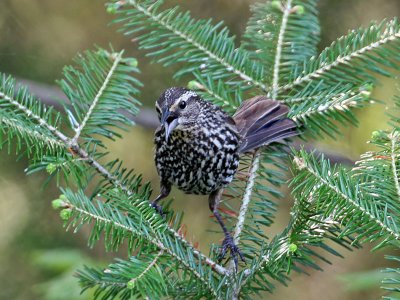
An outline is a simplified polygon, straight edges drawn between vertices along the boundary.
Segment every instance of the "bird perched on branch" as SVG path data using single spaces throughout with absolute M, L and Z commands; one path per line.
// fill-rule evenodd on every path
M 173 87 L 163 92 L 155 104 L 160 124 L 155 133 L 155 162 L 160 179 L 161 193 L 151 204 L 162 215 L 162 209 L 158 202 L 169 195 L 173 185 L 189 194 L 209 195 L 209 207 L 222 229 L 225 235 L 222 245 L 220 259 L 224 257 L 229 249 L 237 269 L 238 255 L 244 261 L 243 256 L 223 222 L 218 207 L 223 188 L 231 182 L 238 168 L 240 154 L 251 151 L 255 149 L 297 134 L 296 125 L 291 119 L 287 118 L 288 107 L 277 101 L 271 100 L 263 96 L 257 96 L 246 101 L 240 106 L 232 118 L 219 107 L 200 98 L 194 91 L 185 88 Z

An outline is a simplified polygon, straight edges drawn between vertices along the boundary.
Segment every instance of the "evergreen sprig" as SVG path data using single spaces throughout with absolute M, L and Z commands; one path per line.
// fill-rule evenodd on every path
M 340 224 L 339 238 L 350 236 L 354 238 L 354 242 L 366 243 L 372 241 L 375 245 L 374 250 L 385 248 L 398 248 L 400 237 L 399 225 L 400 209 L 400 146 L 400 124 L 397 117 L 392 117 L 391 123 L 392 129 L 385 131 L 374 131 L 371 142 L 379 149 L 375 151 L 371 151 L 361 155 L 361 160 L 357 162 L 355 167 L 350 170 L 340 166 L 333 166 L 324 158 L 318 159 L 313 155 L 304 151 L 296 152 L 295 162 L 298 172 L 291 184 L 295 187 L 293 192 L 296 199 L 310 199 L 317 202 L 320 210 L 330 219 Z M 393 276 L 383 279 L 384 288 L 390 291 L 399 291 L 398 270 L 394 268 L 388 268 L 383 271 Z M 399 107 L 400 102 L 398 97 L 395 101 L 395 107 Z M 399 259 L 389 255 L 388 259 L 395 261 Z M 389 295 L 386 299 L 393 299 Z
M 383 296 L 383 299 L 388 300 L 394 300 L 399 297 L 397 297 L 397 296 L 400 291 L 400 269 L 399 267 L 395 268 L 394 267 L 390 268 L 386 268 L 382 271 L 385 273 L 387 277 L 386 277 L 382 280 L 382 284 L 383 284 L 382 288 L 390 292 L 388 295 Z M 385 256 L 385 258 L 390 261 L 396 263 L 394 264 L 398 265 L 400 261 L 400 257 L 396 256 L 389 255 Z
M 62 185 L 67 184 L 53 206 L 59 209 L 67 227 L 77 231 L 86 225 L 90 226 L 89 245 L 94 246 L 103 235 L 106 249 L 112 251 L 127 246 L 129 254 L 128 259 L 118 259 L 105 269 L 86 268 L 77 274 L 83 289 L 95 288 L 95 298 L 102 299 L 149 297 L 247 299 L 264 291 L 272 292 L 278 283 L 288 284 L 292 271 L 305 273 L 308 268 L 321 269 L 320 262 L 329 262 L 327 255 L 341 256 L 337 247 L 358 248 L 362 243 L 373 242 L 376 248 L 399 248 L 400 178 L 399 117 L 393 114 L 390 124 L 391 130 L 374 132 L 372 142 L 379 150 L 364 154 L 354 168 L 349 169 L 302 150 L 290 152 L 286 146 L 271 146 L 244 157 L 237 176 L 223 195 L 224 215 L 235 239 L 247 260 L 236 273 L 233 264 L 217 263 L 218 249 L 212 245 L 209 257 L 196 249 L 182 232 L 181 215 L 171 212 L 164 220 L 147 204 L 152 190 L 134 170 L 127 169 L 121 160 L 109 160 L 102 138 L 120 137 L 120 130 L 132 125 L 130 116 L 136 114 L 140 103 L 137 98 L 141 83 L 132 75 L 138 72 L 136 59 L 123 57 L 123 53 L 99 49 L 79 55 L 73 67 L 66 67 L 60 84 L 69 100 L 63 114 L 43 105 L 23 88 L 16 89 L 13 78 L 0 74 L 0 124 L 2 131 L 2 147 L 16 145 L 17 153 L 30 159 L 29 173 L 45 170 Z M 336 124 L 357 124 L 353 109 L 371 104 L 371 91 L 377 80 L 376 75 L 393 75 L 392 71 L 399 68 L 400 27 L 397 20 L 386 21 L 353 31 L 337 40 L 319 54 L 316 49 L 320 31 L 315 0 L 267 1 L 254 5 L 241 46 L 237 47 L 234 38 L 222 23 L 213 24 L 212 20 L 197 20 L 176 8 L 165 8 L 162 0 L 124 0 L 107 3 L 107 10 L 117 15 L 115 23 L 120 23 L 125 34 L 135 36 L 141 49 L 164 66 L 180 64 L 176 77 L 185 74 L 194 77 L 189 86 L 232 114 L 247 96 L 263 93 L 290 106 L 290 115 L 311 137 L 336 136 L 340 133 Z M 293 157 L 291 187 L 294 202 L 289 223 L 281 232 L 272 237 L 266 233 L 275 216 L 277 199 L 283 196 L 281 188 L 287 177 L 287 157 Z M 388 268 L 384 286 L 391 291 L 399 291 L 397 268 Z M 72 131 L 72 137 L 60 130 L 67 119 Z M 241 204 L 238 213 L 232 213 L 234 199 Z M 394 104 L 399 108 L 400 102 L 398 98 Z M 398 262 L 397 256 L 388 258 Z
M 77 275 L 84 290 L 92 288 L 95 288 L 94 299 L 108 299 L 118 297 L 121 299 L 142 298 L 148 297 L 157 298 L 161 295 L 167 295 L 167 287 L 163 273 L 157 262 L 163 254 L 163 250 L 154 255 L 147 254 L 145 258 L 141 259 L 132 256 L 129 260 L 125 261 L 118 258 L 115 263 L 111 264 L 105 269 L 96 269 L 87 267 L 83 270 L 78 272 Z
M 138 112 L 139 101 L 133 97 L 139 93 L 138 88 L 143 85 L 131 74 L 138 72 L 136 59 L 132 58 L 122 58 L 123 51 L 111 53 L 103 49 L 99 49 L 95 52 L 87 51 L 85 55 L 81 55 L 75 60 L 80 69 L 70 66 L 64 68 L 64 79 L 59 82 L 63 91 L 70 101 L 74 112 L 68 109 L 68 115 L 71 127 L 75 132 L 73 139 L 73 143 L 77 142 L 78 138 L 83 137 L 90 137 L 91 142 L 93 142 L 93 136 L 98 135 L 113 139 L 121 135 L 112 128 L 124 129 L 124 125 L 131 125 L 132 121 L 130 117 Z
M 115 9 L 118 15 L 116 22 L 123 23 L 122 31 L 128 35 L 134 34 L 139 42 L 140 48 L 148 51 L 148 55 L 152 57 L 158 62 L 167 67 L 175 63 L 184 63 L 176 76 L 180 76 L 188 72 L 199 71 L 206 73 L 212 73 L 214 80 L 223 79 L 235 85 L 245 85 L 249 83 L 261 89 L 266 90 L 266 86 L 263 82 L 263 69 L 261 65 L 251 60 L 249 52 L 241 48 L 235 48 L 234 37 L 230 35 L 229 30 L 220 23 L 213 25 L 211 20 L 196 20 L 191 17 L 189 12 L 180 13 L 178 7 L 167 9 L 159 9 L 164 1 L 140 0 L 129 0 L 127 1 L 115 1 L 108 4 L 111 9 Z M 151 31 L 157 31 L 157 36 Z
M 15 80 L 11 77 L 4 74 L 0 74 L 0 116 L 2 132 L 1 147 L 7 144 L 10 153 L 12 145 L 17 145 L 15 150 L 17 154 L 26 154 L 30 159 L 39 160 L 46 155 L 62 156 L 64 154 L 62 141 L 53 135 L 61 123 L 61 118 L 59 113 L 55 112 L 52 107 L 46 107 L 36 98 L 30 94 L 25 87 L 16 88 Z
M 283 82 L 287 82 L 294 70 L 298 69 L 303 70 L 303 66 L 304 62 L 317 54 L 317 45 L 319 41 L 320 30 L 318 17 L 317 4 L 316 0 L 301 1 L 293 0 L 287 1 L 267 1 L 254 4 L 251 8 L 252 14 L 249 20 L 244 37 L 244 44 L 246 48 L 250 48 L 258 60 L 265 66 L 264 75 L 273 93 L 276 93 L 278 86 Z
M 318 89 L 321 84 L 313 88 L 306 88 L 291 96 L 283 97 L 283 101 L 292 107 L 289 116 L 303 126 L 306 130 L 306 132 L 314 137 L 322 137 L 326 135 L 334 137 L 341 133 L 337 125 L 339 122 L 343 125 L 349 124 L 356 125 L 357 121 L 353 111 L 356 108 L 362 108 L 374 102 L 370 98 L 372 87 L 369 83 L 358 86 L 354 86 L 351 84 L 340 83 L 333 86 L 327 89 L 323 89 L 316 94 L 314 89 Z
M 280 86 L 278 91 L 282 92 L 305 86 L 311 81 L 317 82 L 324 79 L 325 84 L 333 85 L 339 82 L 351 82 L 355 84 L 362 84 L 366 82 L 376 82 L 376 74 L 390 76 L 398 67 L 400 59 L 400 25 L 397 19 L 393 19 L 379 23 L 372 22 L 369 27 L 351 31 L 345 36 L 341 37 L 320 53 L 317 57 L 313 57 L 305 64 L 303 69 L 294 69 L 291 74 L 291 78 L 288 83 Z
M 323 207 L 326 214 L 333 213 L 333 219 L 338 221 L 344 226 L 343 233 L 355 235 L 356 241 L 380 241 L 382 245 L 400 238 L 400 233 L 398 229 L 398 218 L 390 214 L 387 208 L 388 203 L 384 201 L 377 201 L 368 193 L 364 191 L 362 182 L 358 182 L 359 178 L 354 178 L 346 168 L 337 166 L 332 166 L 329 161 L 323 158 L 318 159 L 313 155 L 303 151 L 296 153 L 298 157 L 300 172 L 294 179 L 292 184 L 296 186 L 294 193 L 300 197 L 307 197 L 311 192 L 318 197 L 319 205 Z

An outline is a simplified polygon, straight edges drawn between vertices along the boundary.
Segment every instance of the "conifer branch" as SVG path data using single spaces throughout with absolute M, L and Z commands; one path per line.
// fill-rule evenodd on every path
M 72 145 L 76 144 L 81 132 L 86 125 L 87 121 L 88 121 L 97 105 L 105 90 L 110 82 L 112 76 L 113 76 L 116 69 L 119 63 L 121 62 L 123 51 L 121 51 L 121 52 L 113 56 L 114 61 L 108 73 L 101 86 L 91 104 L 83 120 L 76 130 L 76 133 L 74 137 L 73 137 L 71 141 L 71 145 Z
M 227 269 L 214 261 L 204 254 L 196 249 L 190 242 L 185 239 L 175 230 L 169 226 L 168 225 L 167 229 L 172 235 L 186 246 L 190 248 L 195 256 L 200 260 L 205 262 L 208 265 L 216 272 L 220 275 L 228 275 L 229 273 Z
M 188 84 L 188 88 L 192 89 L 197 90 L 202 97 L 206 100 L 211 101 L 215 104 L 222 107 L 226 111 L 229 113 L 234 113 L 242 102 L 242 93 L 246 90 L 242 87 L 237 87 L 233 90 L 232 86 L 221 80 L 215 80 L 211 74 L 205 74 L 193 73 L 197 81 L 190 81 Z
M 86 162 L 93 167 L 94 167 L 97 172 L 114 185 L 122 190 L 127 193 L 128 196 L 132 195 L 132 191 L 125 185 L 115 176 L 109 172 L 106 168 L 94 159 L 88 155 L 88 153 L 77 145 L 73 146 L 73 151 L 82 158 Z M 167 230 L 177 239 L 192 250 L 194 255 L 196 255 L 199 259 L 203 261 L 210 266 L 214 270 L 221 275 L 227 274 L 226 269 L 199 251 L 195 249 L 193 245 L 184 238 L 175 230 L 169 226 L 167 226 Z M 160 244 L 154 243 L 157 245 L 162 249 L 167 250 L 162 248 Z
M 133 278 L 128 282 L 132 284 L 133 284 L 139 280 L 149 272 L 149 270 L 153 268 L 157 262 L 160 257 L 164 254 L 164 250 L 160 250 L 153 260 L 149 263 L 147 267 L 137 276 Z
M 396 162 L 399 160 L 398 157 L 400 154 L 395 150 L 399 147 L 400 139 L 398 133 L 396 137 L 395 132 L 390 133 L 388 136 L 391 142 L 391 153 L 390 157 L 391 159 L 391 163 L 394 181 L 395 186 L 397 193 L 398 200 L 400 201 L 400 180 L 398 176 L 399 173 L 400 175 L 400 171 L 397 169 Z
M 10 97 L 1 91 L 0 92 L 0 99 L 3 99 L 7 101 L 12 105 L 23 112 L 27 117 L 32 119 L 38 122 L 39 125 L 44 127 L 57 137 L 58 137 L 60 141 L 64 143 L 66 145 L 68 145 L 69 141 L 69 139 L 55 127 L 51 125 L 42 118 L 27 107 L 15 100 Z
M 185 67 L 175 75 L 179 76 L 188 72 L 192 73 L 197 71 L 206 74 L 208 69 L 213 70 L 214 79 L 220 78 L 231 80 L 238 77 L 242 80 L 234 82 L 244 87 L 247 83 L 266 92 L 267 87 L 263 82 L 262 67 L 250 59 L 250 54 L 241 47 L 235 48 L 233 36 L 229 36 L 229 32 L 226 27 L 220 30 L 222 23 L 212 25 L 211 20 L 205 21 L 197 21 L 191 18 L 189 13 L 178 13 L 178 7 L 173 8 L 158 12 L 163 1 L 138 1 L 134 0 L 120 1 L 115 1 L 109 7 L 115 7 L 117 13 L 125 15 L 115 21 L 125 23 L 124 28 L 127 34 L 137 33 L 146 30 L 150 25 L 155 31 L 156 27 L 160 34 L 156 37 L 147 33 L 138 33 L 138 40 L 142 48 L 150 51 L 149 55 L 159 57 L 156 61 L 169 65 L 180 62 L 186 62 L 190 67 Z
M 281 25 L 279 29 L 278 40 L 277 40 L 275 57 L 274 64 L 272 84 L 272 100 L 276 100 L 278 89 L 279 82 L 279 78 L 280 74 L 279 74 L 281 59 L 282 50 L 284 39 L 284 37 L 289 16 L 291 12 L 292 6 L 292 0 L 288 0 L 285 4 L 283 9 L 283 13 Z
M 221 95 L 217 94 L 217 93 L 206 86 L 203 86 L 204 91 L 222 103 L 222 105 L 227 106 L 225 105 L 229 105 L 229 102 L 222 97 Z
M 370 99 L 372 88 L 371 84 L 356 85 L 340 83 L 326 87 L 320 83 L 313 87 L 307 87 L 296 94 L 291 96 L 284 96 L 282 100 L 292 106 L 288 116 L 298 123 L 303 125 L 311 135 L 319 136 L 323 133 L 333 137 L 338 134 L 337 120 L 343 124 L 357 124 L 357 120 L 352 110 L 353 108 L 360 108 L 375 102 Z
M 392 43 L 394 50 L 400 39 L 400 28 L 397 20 L 392 20 L 386 24 L 382 23 L 377 25 L 373 24 L 367 29 L 363 30 L 353 31 L 347 36 L 342 37 L 337 41 L 323 51 L 317 59 L 311 59 L 305 70 L 293 81 L 285 85 L 280 86 L 277 91 L 281 92 L 290 91 L 296 87 L 307 83 L 315 79 L 316 80 L 326 77 L 332 79 L 333 75 L 329 76 L 330 71 L 340 67 L 352 66 L 354 59 L 364 59 L 363 64 L 366 69 L 371 63 L 371 70 L 377 72 L 384 72 L 376 67 L 376 62 L 392 67 L 396 66 L 390 62 L 377 59 L 373 59 L 374 55 L 382 51 Z M 355 79 L 361 75 L 372 78 L 364 73 L 363 67 L 355 69 L 355 73 L 359 70 L 364 74 L 354 74 Z M 389 57 L 388 59 L 398 60 L 398 55 L 395 54 L 393 58 Z M 396 53 L 388 49 L 389 53 Z M 358 43 L 354 43 L 354 40 L 358 40 Z M 345 49 L 341 52 L 337 49 Z M 344 50 L 346 54 L 343 54 Z M 348 76 L 352 76 L 350 73 Z
M 243 196 L 241 205 L 238 218 L 235 229 L 233 237 L 235 242 L 235 244 L 239 244 L 240 239 L 240 235 L 243 228 L 248 208 L 252 194 L 253 189 L 255 181 L 256 181 L 257 173 L 260 163 L 260 150 L 258 150 L 254 153 L 250 167 L 249 173 L 249 177 L 246 184 L 245 191 Z M 231 267 L 234 267 L 233 261 Z
M 287 82 L 294 70 L 302 70 L 304 66 L 304 61 L 317 54 L 317 45 L 319 41 L 320 28 L 317 13 L 318 15 L 317 0 L 286 0 L 284 1 L 262 1 L 251 6 L 252 15 L 249 19 L 244 37 L 243 45 L 247 48 L 251 49 L 253 55 L 264 67 L 264 75 L 266 78 L 266 82 L 270 84 L 269 94 L 274 90 L 273 84 L 274 80 L 282 81 L 280 84 Z M 277 51 L 280 52 L 279 59 L 279 77 L 274 77 L 274 71 L 276 70 L 277 56 Z M 279 43 L 281 45 L 280 50 L 277 49 Z M 291 7 L 288 11 L 288 5 Z
M 394 300 L 398 297 L 396 297 L 400 291 L 400 279 L 399 281 L 400 273 L 400 257 L 398 256 L 389 255 L 385 255 L 385 259 L 389 260 L 391 263 L 396 265 L 398 267 L 391 267 L 383 269 L 382 272 L 386 274 L 385 278 L 382 281 L 383 286 L 380 287 L 383 288 L 383 289 L 390 292 L 390 294 L 388 295 L 383 296 L 382 299 L 389 300 Z
M 114 185 L 127 193 L 128 196 L 133 194 L 131 190 L 126 186 L 115 176 L 109 171 L 104 166 L 91 156 L 77 143 L 73 144 L 73 139 L 66 136 L 56 128 L 51 125 L 38 115 L 34 113 L 27 107 L 0 91 L 0 98 L 1 98 L 7 101 L 18 109 L 22 111 L 27 117 L 37 121 L 39 125 L 48 129 L 63 145 L 66 150 L 71 149 L 75 155 L 79 157 L 88 164 L 94 168 L 97 172 Z M 172 228 L 168 227 L 168 229 L 173 236 L 178 239 L 188 247 L 192 249 L 194 254 L 200 259 L 210 266 L 218 273 L 222 275 L 227 274 L 226 269 L 209 258 L 194 248 L 191 244 Z
M 311 73 L 297 79 L 293 82 L 289 84 L 283 86 L 279 88 L 279 91 L 285 91 L 290 90 L 299 85 L 312 79 L 316 79 L 322 76 L 326 72 L 337 66 L 349 64 L 352 59 L 359 57 L 363 54 L 367 52 L 373 51 L 381 46 L 386 44 L 399 38 L 400 38 L 400 33 L 396 33 L 362 48 L 352 53 L 345 56 L 341 57 L 334 61 L 329 64 L 323 66 Z
M 45 135 L 39 132 L 26 127 L 19 124 L 14 120 L 3 116 L 0 116 L 0 124 L 2 124 L 7 127 L 12 128 L 19 132 L 23 132 L 30 136 L 42 141 L 47 145 L 51 145 L 52 147 L 57 146 L 64 149 L 64 145 L 61 141 L 54 138 L 50 136 Z
M 231 106 L 230 100 L 229 102 L 228 99 L 222 95 L 218 89 L 221 86 L 217 86 L 217 87 L 213 85 L 212 78 L 208 77 L 206 81 L 200 74 L 195 74 L 195 76 L 198 81 L 191 81 L 187 84 L 189 89 L 197 90 L 202 96 L 202 94 L 207 96 L 203 98 L 213 102 L 214 103 L 221 106 L 221 107 L 225 107 L 228 109 L 235 109 L 229 106 Z
M 151 234 L 145 234 L 131 226 L 129 226 L 115 220 L 111 220 L 102 216 L 96 213 L 101 210 L 95 210 L 89 211 L 89 209 L 83 205 L 82 207 L 78 207 L 70 202 L 65 203 L 65 207 L 74 211 L 83 216 L 83 220 L 95 220 L 96 222 L 100 222 L 104 224 L 108 224 L 114 227 L 128 232 L 132 235 L 136 236 L 140 236 L 147 241 L 153 245 L 160 249 L 160 251 L 168 253 L 172 257 L 180 264 L 181 264 L 190 272 L 201 281 L 203 285 L 207 287 L 212 294 L 218 299 L 218 294 L 216 290 L 211 286 L 209 281 L 205 278 L 184 259 L 177 253 L 163 243 L 158 236 L 162 235 L 154 230 Z M 101 211 L 103 213 L 106 211 L 102 208 Z M 73 224 L 76 226 L 75 221 Z
M 240 234 L 243 228 L 246 216 L 249 206 L 253 191 L 254 185 L 257 179 L 257 173 L 260 166 L 260 148 L 254 154 L 250 166 L 249 176 L 247 180 L 246 185 L 242 199 L 240 210 L 234 233 L 234 239 L 236 244 L 238 244 L 240 239 Z M 282 13 L 283 14 L 281 22 L 279 29 L 278 37 L 276 45 L 276 49 L 274 53 L 274 63 L 272 79 L 272 99 L 276 100 L 277 94 L 279 81 L 281 62 L 281 58 L 282 52 L 287 23 L 292 9 L 292 0 L 288 0 L 285 4 Z M 233 262 L 231 262 L 231 269 L 235 268 Z
M 386 232 L 395 239 L 400 240 L 400 234 L 391 228 L 383 221 L 373 214 L 363 206 L 357 201 L 353 199 L 344 193 L 342 191 L 339 187 L 333 184 L 322 177 L 315 171 L 313 167 L 308 164 L 305 160 L 302 160 L 303 164 L 303 168 L 307 170 L 307 172 L 311 174 L 317 181 L 336 194 L 346 201 L 349 205 L 353 207 L 358 211 L 360 211 L 363 215 L 367 216 L 369 220 L 377 224 L 380 228 Z M 359 195 L 354 195 L 357 196 Z
M 141 5 L 135 0 L 128 0 L 128 3 L 134 6 L 145 15 L 151 19 L 154 23 L 158 23 L 176 35 L 180 37 L 187 42 L 191 44 L 212 59 L 215 60 L 225 67 L 227 71 L 232 72 L 237 75 L 246 82 L 250 82 L 265 91 L 267 89 L 266 85 L 259 81 L 253 78 L 226 60 L 226 57 L 219 56 L 213 52 L 209 51 L 206 46 L 198 42 L 192 37 L 186 33 L 173 26 L 167 22 L 163 19 L 158 16 L 160 15 L 153 14 L 151 10 L 152 6 L 147 8 Z
M 90 156 L 85 150 L 81 148 L 76 144 L 73 148 L 74 152 L 82 158 L 86 162 L 93 167 L 94 167 L 97 172 L 114 185 L 122 190 L 127 193 L 128 196 L 132 195 L 132 191 L 125 185 L 115 176 L 109 172 L 106 168 Z M 227 270 L 223 267 L 199 251 L 195 249 L 193 245 L 184 238 L 175 230 L 169 226 L 167 226 L 167 229 L 172 235 L 186 246 L 190 248 L 197 257 L 208 265 L 214 270 L 221 275 L 227 274 Z M 162 248 L 160 249 L 167 250 Z
M 292 113 L 292 119 L 296 121 L 302 120 L 310 117 L 315 114 L 323 114 L 329 111 L 344 111 L 348 110 L 353 107 L 357 107 L 360 106 L 360 95 L 353 92 L 354 91 L 349 91 L 348 93 L 344 93 L 337 96 L 333 96 L 329 101 L 318 106 L 314 105 L 307 110 L 297 113 Z M 361 97 L 362 101 L 366 99 L 365 97 Z M 312 98 L 308 100 L 313 100 Z M 313 98 L 316 99 L 318 98 Z
M 120 134 L 116 130 L 132 124 L 129 114 L 137 112 L 140 102 L 134 98 L 142 84 L 129 73 L 138 72 L 136 59 L 122 58 L 122 52 L 112 54 L 100 49 L 78 58 L 78 68 L 67 67 L 61 85 L 71 105 L 66 108 L 71 127 L 75 132 L 72 138 L 61 132 L 60 115 L 40 104 L 23 89 L 15 91 L 13 80 L 0 78 L 0 124 L 9 141 L 15 137 L 19 151 L 26 143 L 28 156 L 34 152 L 33 172 L 54 163 L 48 171 L 61 170 L 77 184 L 79 192 L 75 193 L 68 189 L 54 202 L 62 209 L 61 216 L 69 227 L 77 230 L 86 224 L 92 225 L 89 244 L 93 245 L 104 235 L 106 249 L 115 250 L 126 244 L 130 253 L 140 249 L 143 262 L 133 256 L 127 261 L 120 260 L 105 270 L 87 269 L 79 274 L 83 290 L 96 287 L 95 297 L 124 298 L 149 295 L 152 299 L 166 296 L 227 299 L 249 298 L 260 291 L 272 291 L 276 281 L 286 284 L 291 270 L 304 271 L 304 267 L 320 269 L 318 260 L 328 260 L 313 248 L 318 247 L 334 255 L 341 256 L 325 240 L 347 248 L 358 245 L 358 241 L 379 242 L 375 249 L 390 245 L 398 246 L 400 238 L 399 227 L 400 200 L 398 126 L 391 132 L 376 132 L 374 142 L 383 151 L 366 153 L 356 167 L 349 171 L 302 151 L 295 155 L 294 161 L 296 172 L 291 184 L 294 201 L 288 226 L 267 242 L 266 227 L 272 224 L 276 206 L 271 197 L 281 197 L 277 187 L 284 182 L 285 165 L 277 162 L 287 154 L 271 145 L 267 156 L 259 149 L 241 165 L 234 182 L 230 186 L 230 197 L 241 199 L 239 213 L 232 234 L 235 242 L 251 262 L 235 274 L 233 261 L 226 267 L 219 264 L 195 248 L 177 228 L 181 225 L 179 217 L 161 218 L 149 204 L 150 186 L 116 159 L 104 165 L 99 160 L 106 154 L 98 152 L 96 146 L 105 147 L 98 135 L 112 139 Z M 376 74 L 392 76 L 400 61 L 400 25 L 396 19 L 356 30 L 339 39 L 318 56 L 316 51 L 319 29 L 316 0 L 267 1 L 253 6 L 253 14 L 245 35 L 247 41 L 243 45 L 256 51 L 246 51 L 243 46 L 237 47 L 227 28 L 208 20 L 194 20 L 188 12 L 182 14 L 178 8 L 164 9 L 162 0 L 111 0 L 106 9 L 121 16 L 116 22 L 122 22 L 125 34 L 136 34 L 141 48 L 166 66 L 176 63 L 185 63 L 176 75 L 192 73 L 199 82 L 198 87 L 216 104 L 231 112 L 241 103 L 241 96 L 255 87 L 291 106 L 289 117 L 300 123 L 310 132 L 337 133 L 337 122 L 357 123 L 351 109 L 370 102 L 372 83 L 376 82 Z M 101 177 L 91 198 L 84 193 L 91 178 L 97 178 Z
M 165 276 L 157 265 L 153 265 L 139 280 L 131 281 L 132 278 L 136 278 L 146 269 L 151 261 L 147 259 L 142 260 L 143 256 L 139 259 L 132 255 L 128 260 L 116 259 L 116 262 L 108 265 L 106 269 L 100 268 L 96 269 L 85 266 L 85 270 L 78 270 L 76 275 L 78 278 L 83 291 L 90 288 L 95 288 L 94 294 L 98 297 L 112 299 L 116 297 L 123 298 L 143 298 L 148 297 L 152 299 L 168 295 Z M 152 252 L 150 256 L 154 257 Z
M 236 244 L 238 244 L 240 239 L 240 234 L 243 228 L 246 216 L 249 206 L 253 191 L 254 185 L 257 179 L 257 172 L 260 166 L 260 149 L 257 149 L 251 161 L 249 174 L 243 196 L 240 209 L 239 214 L 234 233 L 234 239 Z M 292 9 L 292 0 L 288 0 L 285 4 L 282 12 L 283 14 L 281 22 L 279 29 L 278 37 L 276 45 L 276 50 L 274 54 L 274 63 L 272 79 L 272 99 L 276 100 L 277 94 L 280 74 L 279 73 L 281 65 L 281 58 L 283 46 L 287 23 Z M 230 267 L 233 271 L 234 265 L 232 261 Z
M 138 88 L 143 85 L 131 74 L 139 72 L 137 68 L 137 62 L 135 58 L 121 58 L 123 52 L 118 53 L 110 52 L 99 48 L 97 51 L 86 51 L 83 55 L 79 55 L 75 60 L 79 66 L 68 66 L 64 68 L 64 79 L 59 82 L 70 103 L 70 108 L 67 108 L 67 114 L 70 126 L 76 133 L 70 144 L 75 144 L 80 136 L 84 134 L 86 139 L 90 135 L 90 142 L 97 145 L 103 144 L 97 136 L 103 136 L 113 140 L 117 137 L 121 136 L 117 129 L 125 130 L 127 126 L 133 125 L 130 117 L 137 113 L 140 103 L 135 97 L 139 92 Z

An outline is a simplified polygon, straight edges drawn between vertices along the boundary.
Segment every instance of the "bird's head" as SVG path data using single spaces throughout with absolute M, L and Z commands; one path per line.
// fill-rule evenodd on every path
M 193 91 L 185 88 L 177 87 L 173 87 L 164 91 L 156 102 L 156 108 L 159 120 L 165 129 L 165 137 L 167 141 L 170 135 L 174 129 L 184 129 L 193 125 L 196 121 L 201 110 L 201 98 Z

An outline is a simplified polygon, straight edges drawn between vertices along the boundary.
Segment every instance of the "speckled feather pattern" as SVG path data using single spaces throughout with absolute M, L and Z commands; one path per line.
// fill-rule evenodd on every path
M 208 195 L 212 192 L 224 187 L 232 181 L 239 164 L 239 156 L 240 138 L 233 123 L 231 118 L 217 106 L 203 100 L 200 100 L 200 111 L 196 121 L 188 126 L 179 127 L 174 130 L 166 142 L 164 126 L 160 126 L 156 131 L 155 136 L 155 143 L 156 147 L 155 156 L 156 167 L 161 180 L 165 184 L 172 184 L 187 193 Z
M 264 96 L 256 96 L 243 102 L 235 114 L 231 117 L 215 105 L 200 98 L 195 92 L 185 88 L 173 87 L 164 91 L 156 103 L 156 109 L 161 124 L 155 133 L 155 161 L 157 170 L 161 180 L 160 185 L 160 194 L 152 201 L 151 206 L 162 215 L 162 207 L 157 203 L 162 199 L 168 196 L 173 185 L 187 193 L 209 195 L 208 203 L 210 209 L 223 230 L 225 236 L 221 249 L 221 259 L 229 250 L 237 270 L 239 256 L 244 262 L 244 257 L 235 243 L 233 237 L 225 226 L 221 215 L 218 211 L 219 202 L 223 188 L 232 181 L 239 165 L 239 155 L 281 140 L 285 138 L 297 135 L 295 122 L 287 118 L 288 107 L 277 101 L 269 99 Z

